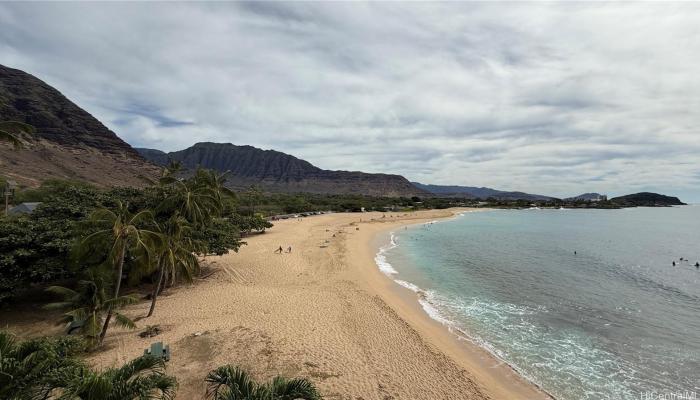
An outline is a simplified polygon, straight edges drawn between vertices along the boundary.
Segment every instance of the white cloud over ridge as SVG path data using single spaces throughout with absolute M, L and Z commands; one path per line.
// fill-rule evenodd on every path
M 685 200 L 700 201 L 700 80 L 696 77 L 700 58 L 700 3 L 334 3 L 251 3 L 0 3 L 0 63 L 29 72 L 52 84 L 134 146 L 179 150 L 199 141 L 231 142 L 281 150 L 325 168 L 397 173 L 421 182 L 484 186 L 562 196 L 594 191 L 618 194 L 648 189 L 678 195 Z

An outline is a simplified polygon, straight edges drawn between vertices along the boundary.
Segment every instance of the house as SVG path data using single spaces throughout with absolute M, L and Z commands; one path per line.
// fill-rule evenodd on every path
M 42 202 L 25 202 L 13 207 L 8 210 L 8 215 L 31 214 Z

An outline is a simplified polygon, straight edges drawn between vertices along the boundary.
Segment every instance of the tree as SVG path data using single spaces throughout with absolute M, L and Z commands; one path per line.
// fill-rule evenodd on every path
M 195 273 L 199 271 L 200 265 L 194 253 L 202 250 L 203 246 L 201 243 L 192 239 L 192 230 L 190 224 L 176 213 L 171 218 L 162 225 L 162 232 L 164 239 L 161 246 L 158 249 L 158 278 L 152 292 L 152 302 L 147 316 L 149 317 L 153 314 L 158 296 L 168 277 L 172 284 L 180 277 L 184 278 L 187 282 L 191 282 Z
M 194 180 L 184 181 L 176 180 L 172 182 L 173 189 L 170 193 L 158 207 L 158 212 L 170 216 L 176 212 L 185 218 L 191 223 L 196 226 L 205 225 L 220 211 L 220 204 L 217 193 L 211 188 L 206 186 L 197 185 Z
M 61 380 L 57 380 L 54 384 L 61 392 L 61 399 L 102 400 L 130 400 L 171 399 L 175 398 L 177 387 L 177 382 L 175 378 L 165 374 L 164 359 L 148 355 L 144 355 L 133 360 L 119 368 L 111 368 L 101 372 L 96 372 L 86 367 L 82 368 L 76 374 L 70 375 Z
M 247 203 L 251 210 L 251 215 L 255 215 L 255 209 L 257 205 L 261 202 L 263 197 L 262 192 L 259 187 L 260 186 L 255 185 L 251 185 L 248 190 L 245 194 L 245 198 Z
M 119 201 L 128 201 L 131 209 L 150 207 L 162 200 L 156 197 L 153 189 L 146 190 L 129 188 L 120 188 L 103 191 L 84 183 L 59 180 L 46 180 L 39 188 L 23 190 L 16 195 L 17 201 L 34 201 L 43 202 L 32 213 L 19 216 L 0 217 L 0 298 L 0 302 L 10 300 L 12 296 L 32 285 L 79 277 L 87 263 L 76 264 L 70 254 L 82 237 L 102 228 L 83 222 L 93 211 L 101 207 L 112 207 Z M 106 251 L 100 251 L 100 258 Z
M 75 337 L 41 338 L 19 341 L 12 335 L 6 332 L 0 331 L 0 398 L 11 400 L 58 399 L 87 400 L 126 400 L 173 399 L 177 388 L 176 378 L 166 375 L 163 359 L 148 355 L 139 357 L 119 368 L 111 368 L 101 372 L 94 371 L 78 357 L 86 348 L 83 341 Z
M 111 310 L 114 314 L 116 323 L 121 326 L 131 329 L 135 328 L 134 322 L 124 315 L 119 313 L 119 309 L 127 305 L 137 303 L 139 298 L 132 296 L 120 296 L 116 298 L 111 298 L 106 289 L 107 283 L 100 273 L 89 271 L 87 279 L 79 280 L 77 291 L 59 286 L 50 286 L 45 290 L 62 297 L 64 301 L 47 304 L 45 309 L 56 309 L 67 310 L 58 323 L 75 323 L 79 328 L 81 333 L 90 340 L 92 344 L 98 342 L 104 321 L 104 315 Z
M 34 134 L 35 128 L 31 125 L 16 121 L 0 121 L 0 141 L 5 141 L 11 143 L 15 149 L 19 149 L 23 147 L 22 136 L 24 134 Z
M 118 300 L 122 279 L 125 259 L 128 251 L 144 269 L 149 269 L 152 261 L 155 248 L 162 243 L 162 235 L 152 230 L 145 229 L 144 226 L 156 226 L 150 211 L 141 211 L 134 214 L 129 212 L 128 205 L 117 202 L 116 212 L 108 209 L 100 209 L 92 213 L 89 221 L 104 228 L 87 236 L 81 243 L 78 249 L 78 254 L 84 256 L 89 252 L 106 246 L 109 248 L 106 261 L 108 265 L 112 267 L 114 272 L 114 279 L 113 300 Z M 105 337 L 113 312 L 109 307 L 99 339 L 100 343 Z
M 227 196 L 235 199 L 235 193 L 227 187 L 225 185 L 229 171 L 223 173 L 219 173 L 213 170 L 198 168 L 194 176 L 195 186 L 207 188 L 213 191 L 214 195 L 221 204 L 223 197 Z
M 51 391 L 55 388 L 54 381 L 60 377 L 71 376 L 84 367 L 83 362 L 74 357 L 85 349 L 83 341 L 74 337 L 49 338 L 33 339 L 21 342 L 8 332 L 0 331 L 0 398 L 16 400 L 33 399 L 46 399 Z
M 202 252 L 197 254 L 204 255 L 222 255 L 226 254 L 230 251 L 238 252 L 239 248 L 247 243 L 241 241 L 241 228 L 237 223 L 237 219 L 230 217 L 225 218 L 215 218 L 209 225 L 200 228 L 193 231 L 193 238 L 199 241 L 203 244 Z
M 207 387 L 206 398 L 214 400 L 294 400 L 298 399 L 307 400 L 319 400 L 321 397 L 312 382 L 305 378 L 288 379 L 281 377 L 275 377 L 272 381 L 262 384 L 255 382 L 246 371 L 232 365 L 224 365 L 210 372 L 206 377 Z

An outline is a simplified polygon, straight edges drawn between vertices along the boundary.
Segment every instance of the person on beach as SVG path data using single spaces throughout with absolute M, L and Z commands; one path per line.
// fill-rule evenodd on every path
M 292 251 L 292 247 L 290 246 L 288 246 L 287 253 L 291 253 Z
M 282 246 L 280 245 L 278 249 L 274 251 L 276 252 L 274 253 L 277 253 L 282 254 L 283 250 Z
M 676 262 L 674 261 L 672 261 L 672 266 L 676 266 Z

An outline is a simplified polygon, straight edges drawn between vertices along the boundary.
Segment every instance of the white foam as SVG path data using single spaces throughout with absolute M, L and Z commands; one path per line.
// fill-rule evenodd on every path
M 388 276 L 398 274 L 398 272 L 388 261 L 386 257 L 386 252 L 398 246 L 394 233 L 395 232 L 390 232 L 390 243 L 387 245 L 380 248 L 374 259 L 376 264 L 380 270 L 382 272 Z
M 403 280 L 395 279 L 394 282 L 395 282 L 401 286 L 412 291 L 416 293 L 419 293 L 423 291 L 416 285 L 412 283 Z
M 453 327 L 453 321 L 446 318 L 440 313 L 438 309 L 431 304 L 428 298 L 431 297 L 429 293 L 420 297 L 419 301 L 424 311 L 429 317 L 438 322 L 449 327 Z

